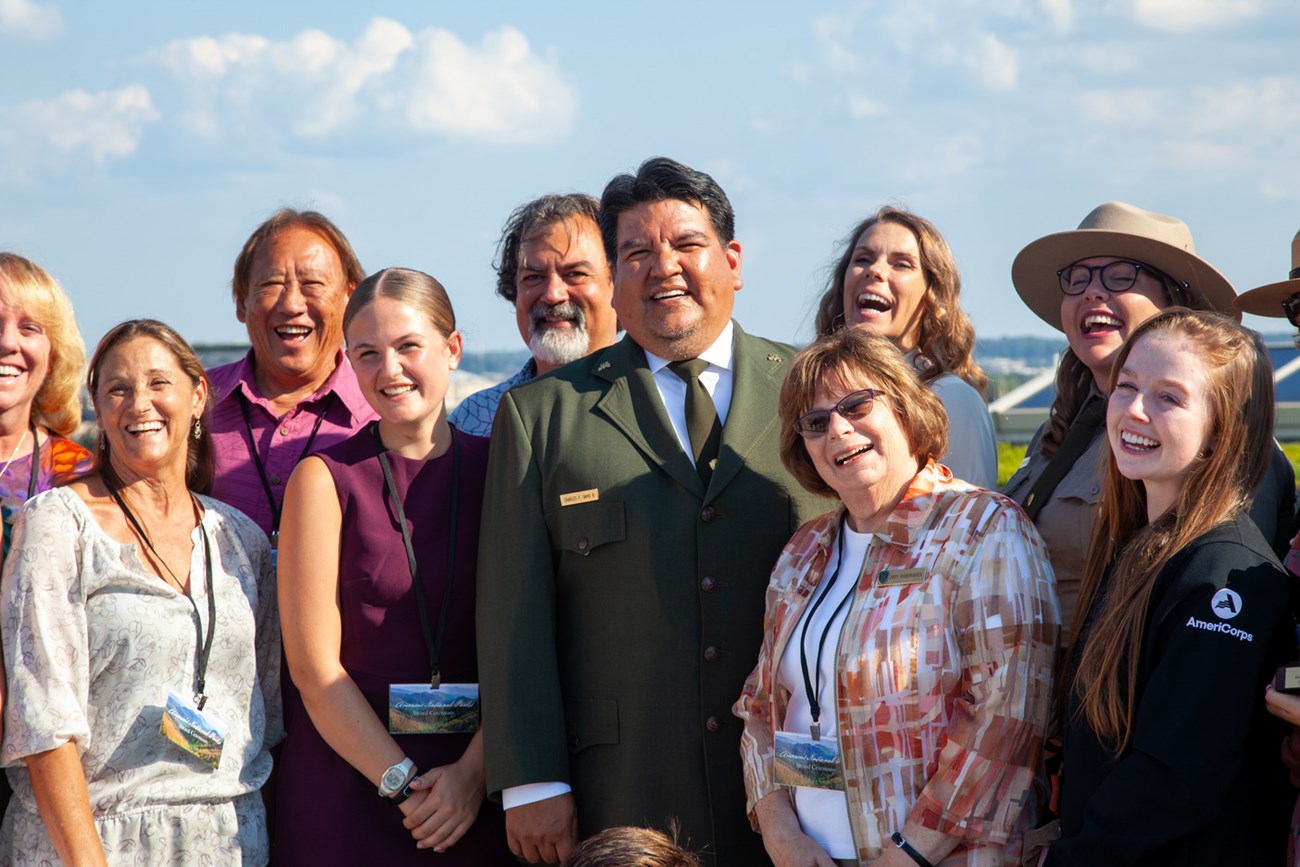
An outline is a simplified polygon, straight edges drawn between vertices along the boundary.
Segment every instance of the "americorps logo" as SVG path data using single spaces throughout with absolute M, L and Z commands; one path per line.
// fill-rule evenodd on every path
M 1223 588 L 1216 592 L 1212 598 L 1210 605 L 1211 610 L 1218 619 L 1218 622 L 1198 619 L 1194 616 L 1190 616 L 1185 626 L 1205 631 L 1215 632 L 1247 642 L 1253 641 L 1253 634 L 1222 621 L 1234 619 L 1243 609 L 1243 601 L 1239 593 L 1227 588 Z
M 1211 610 L 1221 619 L 1231 619 L 1236 617 L 1242 609 L 1242 597 L 1236 592 L 1227 588 L 1222 588 L 1212 597 Z

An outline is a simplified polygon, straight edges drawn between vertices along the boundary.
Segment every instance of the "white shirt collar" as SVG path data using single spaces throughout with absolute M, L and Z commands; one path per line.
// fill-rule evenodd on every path
M 729 319 L 727 324 L 713 343 L 698 355 L 713 367 L 718 367 L 729 371 L 733 369 L 734 356 L 733 352 L 734 328 L 734 323 Z M 656 374 L 670 363 L 669 360 L 658 356 L 648 350 L 644 350 L 651 374 Z

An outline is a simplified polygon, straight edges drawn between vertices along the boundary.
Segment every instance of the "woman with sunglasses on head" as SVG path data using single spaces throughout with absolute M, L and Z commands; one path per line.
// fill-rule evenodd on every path
M 1047 544 L 1057 580 L 1064 624 L 1072 622 L 1089 538 L 1101 491 L 1105 401 L 1112 364 L 1127 336 L 1142 323 L 1170 305 L 1217 311 L 1241 319 L 1233 307 L 1235 292 L 1227 279 L 1196 253 L 1190 230 L 1182 221 L 1119 202 L 1107 202 L 1088 213 L 1077 230 L 1050 234 L 1029 244 L 1015 258 L 1011 275 L 1018 295 L 1036 315 L 1066 335 L 1068 345 L 1058 366 L 1055 398 L 1048 419 L 1032 439 L 1022 465 L 1003 490 L 1025 508 Z M 1286 549 L 1295 501 L 1295 476 L 1285 456 L 1275 447 L 1266 473 L 1255 493 L 1251 514 L 1276 551 Z
M 1024 831 L 1037 819 L 1032 792 L 1048 718 L 1059 623 L 1052 573 L 1042 541 L 1021 510 L 1006 497 L 955 479 L 935 458 L 946 450 L 948 429 L 940 404 L 891 341 L 857 328 L 837 331 L 796 355 L 779 395 L 782 462 L 809 492 L 839 496 L 840 507 L 800 528 L 782 552 L 769 583 L 763 645 L 734 712 L 745 722 L 742 742 L 749 810 L 776 867 L 975 865 L 1018 863 Z
M 1064 744 L 1061 783 L 1061 837 L 1049 849 L 1047 865 L 1263 865 L 1280 863 L 1289 813 L 1284 774 L 1276 756 L 1281 727 L 1266 714 L 1258 695 L 1277 667 L 1295 652 L 1289 604 L 1291 582 L 1244 508 L 1269 461 L 1274 405 L 1271 364 L 1259 338 L 1226 317 L 1176 308 L 1150 318 L 1134 330 L 1117 357 L 1108 392 L 1103 493 L 1087 557 L 1063 693 Z
M 990 489 L 998 483 L 996 437 L 983 393 L 988 379 L 973 357 L 975 333 L 969 318 L 960 307 L 960 276 L 950 247 L 933 223 L 907 211 L 886 205 L 857 225 L 849 235 L 828 287 L 817 305 L 816 332 L 819 338 L 846 327 L 860 327 L 889 339 L 902 350 L 922 381 L 938 396 L 947 415 L 950 429 L 961 433 L 949 440 L 947 452 L 937 458 L 959 478 Z

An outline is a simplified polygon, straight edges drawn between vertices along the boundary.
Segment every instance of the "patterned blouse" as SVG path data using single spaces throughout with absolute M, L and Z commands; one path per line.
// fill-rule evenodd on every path
M 910 820 L 961 840 L 941 863 L 947 867 L 1019 863 L 1022 835 L 1037 817 L 1035 785 L 1050 708 L 1053 663 L 1059 636 L 1059 612 L 1051 567 L 1041 538 L 1021 510 L 1008 498 L 952 479 L 947 469 L 931 461 L 915 478 L 884 528 L 869 544 L 841 638 L 836 663 L 837 724 L 851 828 L 859 857 L 864 863 L 879 856 L 892 834 Z M 785 717 L 790 694 L 777 683 L 777 670 L 787 645 L 825 571 L 844 506 L 801 527 L 780 554 L 767 593 L 764 641 L 757 665 L 733 711 L 745 722 L 741 745 L 751 822 L 755 803 L 777 788 L 773 772 L 773 732 Z M 925 570 L 920 582 L 879 587 L 881 571 Z
M 280 645 L 274 580 L 268 538 L 244 514 L 204 496 L 202 525 L 210 541 L 217 617 L 206 681 L 206 713 L 225 726 L 225 744 L 217 770 L 183 751 L 160 735 L 162 711 L 169 689 L 187 699 L 193 695 L 196 658 L 195 610 L 190 601 L 143 566 L 138 545 L 119 543 L 103 532 L 85 503 L 66 486 L 36 496 L 22 510 L 0 589 L 0 615 L 8 684 L 2 759 L 15 794 L 0 831 L 0 863 L 12 865 L 56 864 L 59 859 L 39 814 L 25 758 L 74 741 L 84 770 L 94 822 L 110 865 L 265 865 L 269 847 L 260 790 L 271 770 L 270 748 L 283 737 L 279 692 Z M 196 529 L 190 582 L 205 633 L 207 625 L 204 546 Z

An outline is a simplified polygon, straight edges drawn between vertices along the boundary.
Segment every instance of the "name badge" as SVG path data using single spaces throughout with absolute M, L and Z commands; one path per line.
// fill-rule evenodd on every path
M 479 730 L 480 718 L 479 685 L 475 683 L 466 684 L 444 683 L 436 690 L 427 683 L 389 685 L 389 732 L 395 734 L 473 733 Z
M 840 759 L 838 740 L 834 738 L 813 739 L 810 735 L 779 731 L 775 735 L 775 758 L 774 763 L 775 779 L 778 785 L 790 787 L 803 787 L 843 791 L 845 787 Z
M 563 507 L 586 502 L 596 501 L 600 498 L 598 489 L 590 489 L 579 491 L 560 495 L 560 504 Z
M 887 570 L 882 570 L 877 580 L 880 587 L 889 587 L 923 583 L 927 577 L 927 571 L 922 568 L 909 568 L 911 569 Z
M 211 716 L 197 709 L 194 704 L 173 692 L 169 691 L 163 714 L 160 732 L 162 736 L 185 751 L 198 758 L 215 770 L 219 767 L 225 738 L 225 726 Z

